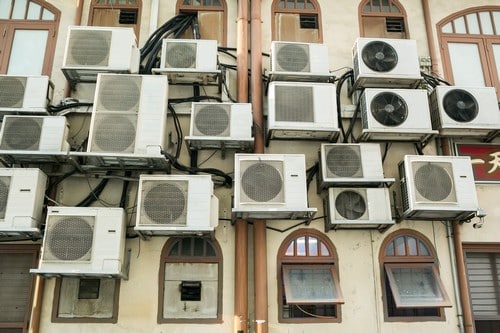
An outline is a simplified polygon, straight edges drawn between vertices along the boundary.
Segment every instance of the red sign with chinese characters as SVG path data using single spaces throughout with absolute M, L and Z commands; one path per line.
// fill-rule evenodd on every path
M 475 180 L 478 181 L 490 181 L 500 182 L 500 145 L 480 144 L 456 144 L 458 155 L 467 156 L 471 157 Z

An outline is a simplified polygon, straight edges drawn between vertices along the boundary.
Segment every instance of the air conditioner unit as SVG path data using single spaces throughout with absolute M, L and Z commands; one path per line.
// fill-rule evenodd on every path
M 48 76 L 26 76 L 0 75 L 0 115 L 11 114 L 48 114 L 46 108 L 48 102 L 49 88 L 49 80 Z
M 306 139 L 335 141 L 339 133 L 336 98 L 336 89 L 334 84 L 326 83 L 312 83 L 282 82 L 274 81 L 269 84 L 268 99 L 268 117 L 267 140 L 276 139 Z
M 327 82 L 334 76 L 329 72 L 328 49 L 327 44 L 274 41 L 271 44 L 271 49 L 270 76 L 271 80 L 305 81 Z
M 136 37 L 133 28 L 127 27 L 107 27 L 85 26 L 69 26 L 67 39 L 63 61 L 62 70 L 69 82 L 95 82 L 98 73 L 102 72 L 121 73 L 137 73 L 139 69 L 140 53 L 137 47 Z
M 140 176 L 138 192 L 138 206 L 135 230 L 143 236 L 168 235 L 200 234 L 213 233 L 215 228 L 218 224 L 218 199 L 213 192 L 213 183 L 209 175 L 144 175 Z
M 434 220 L 467 220 L 474 216 L 478 209 L 478 204 L 471 160 L 469 156 L 420 156 L 406 155 L 399 165 L 402 205 L 403 209 L 402 218 L 409 219 Z
M 301 154 L 235 154 L 235 167 L 234 176 L 235 182 L 233 211 L 233 218 L 240 219 L 311 219 L 318 209 L 308 207 L 307 197 L 305 163 L 305 156 Z
M 45 231 L 42 248 L 42 253 L 38 268 L 29 270 L 33 273 L 49 277 L 54 276 L 86 276 L 109 277 L 126 277 L 126 267 L 124 258 L 126 225 L 125 220 L 125 214 L 123 208 L 87 207 L 59 207 L 53 206 L 48 208 Z
M 50 162 L 57 162 L 66 158 L 69 150 L 69 145 L 67 141 L 68 131 L 68 125 L 65 116 L 21 116 L 7 115 L 4 116 L 0 133 L 0 155 L 4 159 L 11 163 Z
M 355 43 L 353 50 L 354 84 L 352 89 L 375 87 L 414 88 L 418 86 L 422 80 L 419 63 L 416 40 L 403 39 L 369 38 L 358 38 Z
M 430 95 L 430 101 L 432 121 L 433 127 L 438 130 L 440 135 L 447 136 L 486 136 L 500 130 L 500 113 L 495 88 L 491 87 L 471 87 L 449 86 L 437 86 Z
M 328 188 L 328 195 L 325 199 L 325 232 L 334 229 L 385 229 L 394 224 L 394 220 L 392 219 L 389 190 L 386 188 Z
M 380 145 L 376 143 L 344 144 L 330 144 L 322 143 L 320 149 L 320 171 L 318 175 L 318 192 L 330 187 L 360 186 L 373 187 L 380 187 L 393 184 L 395 180 L 394 178 L 384 178 Z
M 363 141 L 377 140 L 384 141 L 388 140 L 393 141 L 411 141 L 424 142 L 438 133 L 432 127 L 431 119 L 427 94 L 426 90 L 416 89 L 388 89 L 366 88 L 361 96 L 360 105 L 362 124 L 362 130 L 358 140 Z
M 26 238 L 37 239 L 41 237 L 39 226 L 41 222 L 45 191 L 47 183 L 47 177 L 41 170 L 33 168 L 0 168 L 0 239 L 8 240 L 10 238 Z

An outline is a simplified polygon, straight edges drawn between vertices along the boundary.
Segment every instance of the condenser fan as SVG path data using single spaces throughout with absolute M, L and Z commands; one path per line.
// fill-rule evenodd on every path
M 166 56 L 167 67 L 172 68 L 194 68 L 196 64 L 196 43 L 178 43 L 172 42 L 167 44 L 165 58 Z
M 12 117 L 6 120 L 4 117 L 5 126 L 4 124 L 4 131 L 2 135 L 2 142 L 0 146 L 0 149 L 15 150 L 37 150 L 39 146 L 42 129 L 43 121 L 41 118 L 21 117 Z
M 266 202 L 271 201 L 279 195 L 283 187 L 283 180 L 280 172 L 273 166 L 264 162 L 260 162 L 251 165 L 246 169 L 242 175 L 241 180 L 242 188 L 246 195 L 252 200 L 258 202 Z
M 137 76 L 111 75 L 101 76 L 100 82 L 100 86 L 98 94 L 98 106 L 97 111 L 118 111 L 127 112 L 125 111 L 136 112 L 138 109 L 139 102 L 141 95 L 141 78 Z
M 309 59 L 308 51 L 307 46 L 301 45 L 287 44 L 280 47 L 277 53 L 277 62 L 281 68 L 281 69 L 285 71 L 296 72 L 308 71 Z
M 414 175 L 415 188 L 422 197 L 430 201 L 436 202 L 437 201 L 442 201 L 449 197 L 453 190 L 453 181 L 446 169 L 442 166 L 430 163 L 427 163 L 419 166 Z
M 392 70 L 397 66 L 398 62 L 398 56 L 396 50 L 392 46 L 385 42 L 381 41 L 372 41 L 365 45 L 362 50 L 362 58 L 364 63 L 372 70 L 378 72 L 388 72 Z
M 77 30 L 71 31 L 69 46 L 69 56 L 68 65 L 104 66 L 108 65 L 112 33 L 111 31 L 99 31 Z
M 2 77 L 0 80 L 0 107 L 21 107 L 23 102 L 26 82 L 26 78 L 14 77 Z
M 460 89 L 453 89 L 446 93 L 443 98 L 443 107 L 447 115 L 454 120 L 458 122 L 469 122 L 476 118 L 478 114 L 478 104 L 475 98 L 468 92 L 464 90 Z
M 362 196 L 357 192 L 347 190 L 342 192 L 336 197 L 335 202 L 335 209 L 340 215 L 346 219 L 350 220 L 354 220 L 358 219 L 363 216 L 366 211 L 366 205 L 365 201 Z
M 374 118 L 381 124 L 387 126 L 398 126 L 402 124 L 407 118 L 408 114 L 408 107 L 406 103 L 402 97 L 394 93 L 390 92 L 383 92 L 378 94 L 372 99 L 370 107 L 371 112 Z
M 169 183 L 162 183 L 154 185 L 146 194 L 143 203 L 143 213 L 147 215 L 151 222 L 155 224 L 169 224 L 182 222 L 180 217 L 185 217 L 186 207 L 186 200 L 185 195 L 186 189 L 183 189 L 179 184 Z
M 227 136 L 229 135 L 228 131 L 230 122 L 229 113 L 230 107 L 226 105 L 220 105 L 212 104 L 210 105 L 205 105 L 201 107 L 197 110 L 196 115 L 194 121 L 195 127 L 201 134 L 209 136 Z
M 60 219 L 48 227 L 46 243 L 49 250 L 44 253 L 44 259 L 49 260 L 66 260 L 70 261 L 79 260 L 90 260 L 94 234 L 93 227 L 93 220 L 87 217 L 67 216 Z

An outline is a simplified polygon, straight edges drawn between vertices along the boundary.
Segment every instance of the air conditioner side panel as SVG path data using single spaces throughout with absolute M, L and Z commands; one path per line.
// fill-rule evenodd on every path
M 217 40 L 196 40 L 197 44 L 196 66 L 198 70 L 207 71 L 217 71 Z
M 329 65 L 328 48 L 326 44 L 312 43 L 309 44 L 310 50 L 309 54 L 310 58 L 310 63 L 311 73 L 319 73 L 323 74 L 325 73 L 329 73 Z
M 368 220 L 371 221 L 386 222 L 390 223 L 392 220 L 392 215 L 390 203 L 390 199 L 389 190 L 386 188 L 366 188 L 367 197 L 368 213 L 369 215 Z
M 44 117 L 43 125 L 41 134 L 39 150 L 44 151 L 56 151 L 65 152 L 69 150 L 69 145 L 67 141 L 68 131 L 69 131 L 67 122 L 65 116 L 54 116 L 52 117 Z
M 122 266 L 125 247 L 125 215 L 123 209 L 101 209 L 97 215 L 94 234 L 95 238 L 92 251 L 92 271 L 99 272 L 116 272 L 116 274 L 122 271 Z
M 22 109 L 29 111 L 34 109 L 39 111 L 39 109 L 44 110 L 47 104 L 47 99 L 49 79 L 48 76 L 31 76 L 27 78 L 25 94 L 24 95 L 23 105 Z
M 361 161 L 364 178 L 383 178 L 384 173 L 383 172 L 382 160 L 380 146 L 378 143 L 362 143 L 360 145 Z
M 139 69 L 139 64 L 140 52 L 137 47 L 136 38 L 133 28 L 121 28 L 119 29 L 113 29 L 112 34 L 109 58 L 109 65 L 110 69 L 129 69 L 129 73 L 137 73 Z
M 187 221 L 186 226 L 189 228 L 194 228 L 198 227 L 202 228 L 206 228 L 211 225 L 213 186 L 211 179 L 206 177 L 199 178 L 193 178 L 189 181 L 188 190 L 187 213 L 186 217 Z
M 230 127 L 230 134 L 231 138 L 242 139 L 248 139 L 252 138 L 252 121 L 253 123 L 251 103 L 237 103 L 232 106 L 231 110 Z

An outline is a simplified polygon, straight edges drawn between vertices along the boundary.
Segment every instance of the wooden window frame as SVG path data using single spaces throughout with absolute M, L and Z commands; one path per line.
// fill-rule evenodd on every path
M 271 25 L 272 40 L 276 41 L 278 34 L 278 27 L 276 27 L 275 18 L 277 14 L 282 13 L 295 14 L 309 16 L 315 15 L 317 19 L 318 41 L 315 43 L 323 43 L 323 36 L 322 21 L 321 8 L 317 0 L 309 0 L 315 8 L 313 9 L 296 9 L 282 8 L 278 8 L 278 5 L 281 0 L 273 0 L 271 7 L 272 8 L 271 15 L 272 27 Z
M 390 12 L 377 11 L 365 12 L 364 9 L 369 3 L 371 8 L 373 1 L 380 1 L 378 0 L 365 0 L 360 3 L 358 7 L 358 13 L 360 25 L 359 26 L 360 36 L 365 38 L 365 28 L 363 23 L 365 18 L 397 18 L 403 20 L 404 33 L 405 35 L 404 39 L 410 39 L 410 34 L 407 19 L 407 14 L 405 9 L 402 5 L 398 0 L 388 0 L 390 5 L 389 4 Z M 400 12 L 392 12 L 392 7 L 393 5 L 397 7 Z
M 136 0 L 136 4 L 102 4 L 97 2 L 100 0 L 92 0 L 89 11 L 88 24 L 89 26 L 93 26 L 94 14 L 94 10 L 105 9 L 137 9 L 137 21 L 134 26 L 134 30 L 137 40 L 140 36 L 140 31 L 142 12 L 142 0 Z

